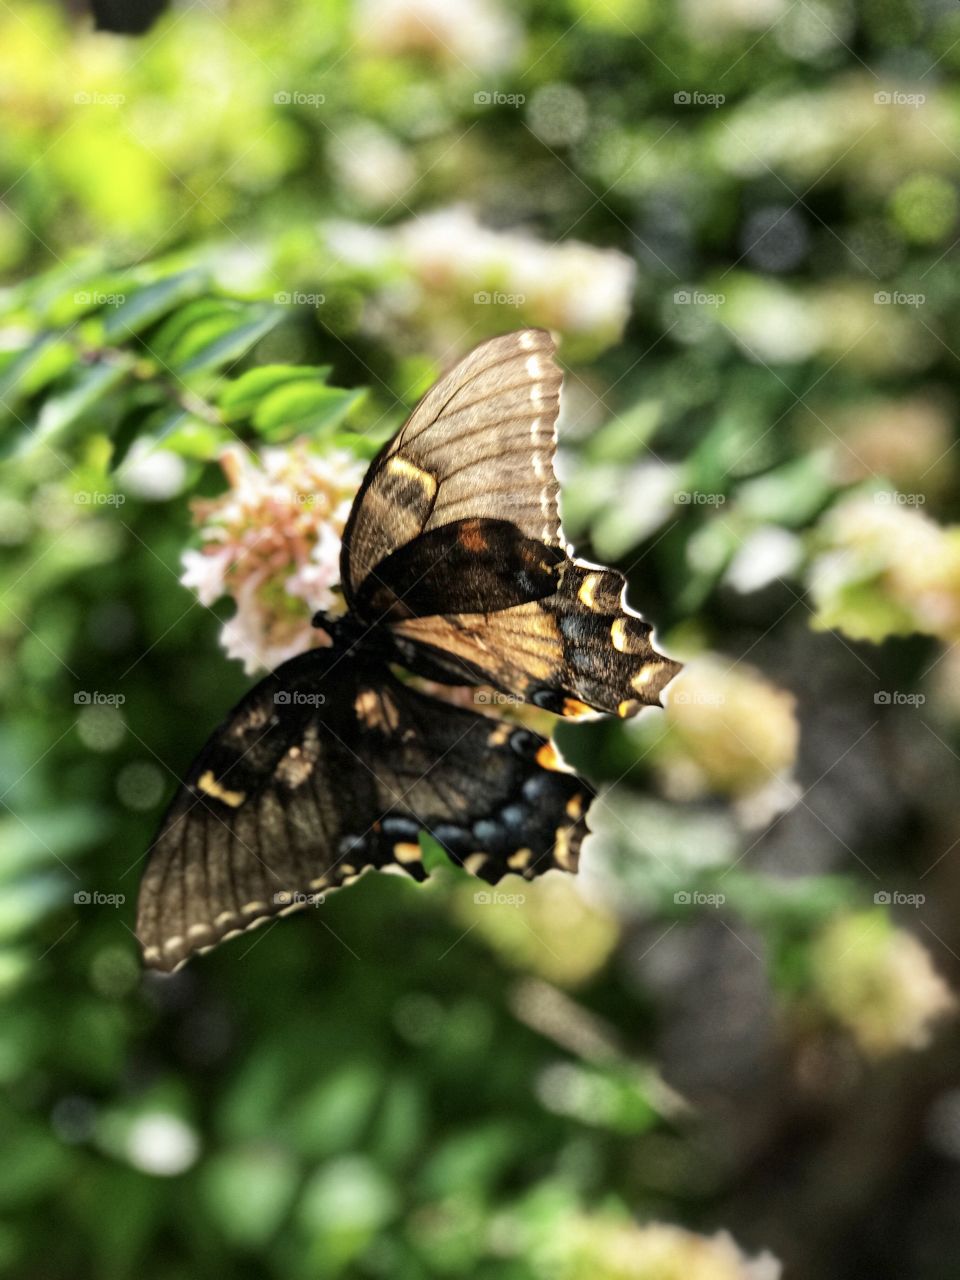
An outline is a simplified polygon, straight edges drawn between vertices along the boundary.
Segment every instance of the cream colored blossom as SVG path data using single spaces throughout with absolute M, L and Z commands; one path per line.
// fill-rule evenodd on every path
M 925 947 L 906 930 L 894 927 L 882 911 L 869 911 L 847 915 L 831 923 L 813 946 L 811 958 L 815 994 L 825 1009 L 851 1032 L 864 1053 L 878 1057 L 903 1049 L 919 1049 L 929 1043 L 935 1022 L 955 1010 L 956 1000 L 942 977 L 938 974 Z
M 729 1234 L 724 1231 L 708 1237 L 669 1224 L 655 1223 L 645 1225 L 588 1217 L 583 1215 L 561 1226 L 551 1247 L 547 1248 L 542 1273 L 554 1280 L 779 1280 L 780 1264 L 767 1252 L 752 1259 L 743 1254 Z
M 361 44 L 374 51 L 391 56 L 413 53 L 426 55 L 435 61 L 478 70 L 495 71 L 510 65 L 521 51 L 522 32 L 509 10 L 492 0 L 462 0 L 454 6 L 446 0 L 361 0 L 356 11 L 355 27 Z
M 659 738 L 652 754 L 672 794 L 690 796 L 717 791 L 743 798 L 785 781 L 795 761 L 799 734 L 794 697 L 745 666 L 711 655 L 703 655 L 689 662 L 671 684 Z
M 900 399 L 873 400 L 834 412 L 822 407 L 819 414 L 825 425 L 823 433 L 832 447 L 838 479 L 845 483 L 864 481 L 881 476 L 906 492 L 925 494 L 942 487 L 950 472 L 948 454 L 952 441 L 952 423 L 945 407 L 926 397 L 917 396 Z
M 352 223 L 332 223 L 325 229 L 329 248 L 343 261 L 367 271 L 375 262 L 381 271 L 389 265 L 407 276 L 416 293 L 403 292 L 402 320 L 406 325 L 411 310 L 418 312 L 425 326 L 448 314 L 448 308 L 460 308 L 475 321 L 482 318 L 485 305 L 513 310 L 519 324 L 530 323 L 605 344 L 619 339 L 630 312 L 636 269 L 632 259 L 616 250 L 598 248 L 575 240 L 550 245 L 525 232 L 493 230 L 483 226 L 465 205 L 435 211 L 382 230 L 360 232 Z M 391 305 L 391 290 L 383 289 L 378 302 L 388 313 Z
M 194 502 L 195 519 L 200 527 L 201 549 L 184 552 L 182 583 L 195 590 L 201 603 L 208 606 L 227 594 L 237 603 L 234 615 L 223 627 L 220 640 L 230 657 L 241 659 L 248 674 L 275 667 L 285 660 L 323 640 L 309 620 L 318 609 L 335 614 L 343 611 L 342 595 L 338 591 L 341 535 L 365 467 L 346 451 L 332 451 L 320 456 L 301 443 L 285 448 L 265 448 L 259 458 L 239 448 L 226 449 L 220 461 L 231 487 L 222 497 Z
M 811 566 L 810 585 L 817 608 L 815 624 L 822 629 L 835 628 L 856 639 L 880 641 L 890 635 L 920 632 L 952 641 L 960 637 L 960 526 L 942 526 L 902 500 L 903 495 L 883 491 L 873 494 L 854 494 L 834 506 L 820 525 L 825 550 Z
M 514 967 L 564 986 L 574 986 L 589 979 L 603 966 L 618 941 L 619 931 L 615 918 L 603 907 L 586 901 L 571 878 L 560 873 L 552 873 L 528 882 L 517 876 L 507 876 L 493 887 L 476 880 L 460 887 L 455 900 L 456 911 L 465 928 L 472 930 Z M 575 948 L 568 944 L 573 936 L 577 940 Z

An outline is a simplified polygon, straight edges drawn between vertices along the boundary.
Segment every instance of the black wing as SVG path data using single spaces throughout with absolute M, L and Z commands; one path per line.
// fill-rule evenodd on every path
M 510 522 L 524 537 L 560 547 L 558 492 L 552 464 L 562 375 L 553 358 L 554 343 L 546 331 L 529 329 L 498 337 L 479 345 L 431 388 L 395 437 L 389 441 L 371 465 L 353 507 L 344 534 L 340 571 L 346 597 L 351 608 L 363 583 L 382 561 L 420 534 L 460 520 L 477 519 Z
M 659 705 L 663 690 L 682 665 L 658 652 L 651 641 L 652 627 L 623 602 L 625 579 L 616 571 L 587 565 L 566 557 L 555 570 L 552 590 L 495 612 L 445 612 L 440 616 L 391 617 L 391 629 L 405 662 L 415 671 L 422 665 L 437 677 L 439 668 L 452 683 L 487 683 L 558 714 L 575 717 L 597 711 L 630 718 L 645 705 Z
M 650 626 L 623 602 L 625 581 L 619 573 L 573 560 L 561 537 L 553 462 L 561 377 L 550 336 L 541 330 L 524 330 L 483 343 L 435 385 L 371 466 L 353 508 L 344 536 L 342 574 L 350 606 L 367 626 L 389 623 L 404 662 L 413 670 L 456 683 L 488 683 L 560 714 L 576 715 L 595 710 L 629 717 L 646 704 L 656 704 L 680 666 L 653 648 Z
M 137 930 L 147 965 L 169 971 L 226 938 L 307 905 L 371 867 L 398 870 L 423 879 L 418 833 L 428 830 L 467 871 L 493 883 L 511 871 L 531 878 L 552 867 L 575 871 L 592 792 L 586 783 L 564 769 L 551 745 L 530 732 L 438 701 L 401 684 L 383 666 L 362 665 L 334 650 L 318 649 L 289 661 L 249 693 L 205 745 L 173 801 L 151 849 L 140 893 Z

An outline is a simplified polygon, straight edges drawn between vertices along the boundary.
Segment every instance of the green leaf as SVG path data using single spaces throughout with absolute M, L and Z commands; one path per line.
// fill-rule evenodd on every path
M 461 869 L 453 861 L 445 850 L 434 838 L 424 831 L 420 831 L 419 840 L 422 857 L 422 863 L 426 871 L 431 874 L 440 869 L 457 870 Z
M 186 458 L 201 461 L 208 461 L 218 456 L 224 444 L 237 437 L 229 429 L 199 417 L 185 409 L 169 416 L 153 437 L 155 444 Z
M 235 317 L 242 309 L 238 303 L 220 297 L 206 296 L 191 302 L 169 315 L 152 337 L 150 345 L 153 353 L 162 360 L 172 363 L 178 346 L 195 326 L 214 317 Z
M 228 324 L 226 318 L 216 321 L 212 318 L 189 333 L 187 340 L 178 347 L 174 363 L 184 373 L 214 369 L 233 362 L 245 354 L 267 333 L 275 327 L 283 317 L 279 308 L 269 307 L 258 314 L 247 308 L 244 313 L 247 318 L 239 323 L 233 317 Z
M 89 410 L 101 402 L 107 394 L 123 381 L 135 361 L 133 356 L 125 354 L 113 362 L 100 361 L 88 366 L 80 366 L 74 373 L 70 385 L 44 402 L 38 415 L 36 431 L 31 435 L 27 450 L 60 438 Z
M 317 433 L 331 430 L 342 423 L 349 413 L 364 398 L 365 390 L 346 390 L 328 387 L 318 381 L 289 383 L 267 394 L 254 413 L 253 421 L 256 428 L 270 441 L 281 441 L 303 432 Z
M 0 376 L 0 414 L 16 416 L 19 406 L 53 380 L 68 370 L 77 356 L 73 348 L 60 334 L 47 333 L 39 336 L 7 364 Z
M 165 278 L 136 291 L 122 304 L 104 318 L 104 334 L 109 341 L 123 340 L 140 333 L 179 304 L 197 296 L 208 286 L 207 274 L 199 269 L 192 269 Z
M 252 415 L 260 402 L 266 395 L 282 386 L 302 382 L 324 383 L 333 366 L 303 366 L 273 364 L 260 366 L 247 371 L 223 389 L 219 398 L 219 404 L 229 422 Z
M 247 1247 L 262 1245 L 274 1234 L 293 1201 L 300 1179 L 300 1170 L 288 1154 L 274 1147 L 252 1147 L 216 1154 L 203 1171 L 202 1179 L 208 1211 L 232 1243 Z

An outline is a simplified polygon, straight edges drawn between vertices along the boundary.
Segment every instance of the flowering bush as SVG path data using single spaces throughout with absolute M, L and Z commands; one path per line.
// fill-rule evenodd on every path
M 259 459 L 239 447 L 226 450 L 219 459 L 231 488 L 222 497 L 193 503 L 203 547 L 183 553 L 183 584 L 195 590 L 201 603 L 210 606 L 222 596 L 230 596 L 237 606 L 234 615 L 223 627 L 220 640 L 229 657 L 242 660 L 247 674 L 273 669 L 287 659 L 322 641 L 309 620 L 317 610 L 336 616 L 345 609 L 339 586 L 340 537 L 365 468 L 356 458 L 340 449 L 321 456 L 302 441 L 285 449 L 265 447 Z

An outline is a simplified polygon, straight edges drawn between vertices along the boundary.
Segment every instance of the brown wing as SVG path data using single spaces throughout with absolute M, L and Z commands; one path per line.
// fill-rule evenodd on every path
M 623 603 L 625 581 L 620 573 L 567 560 L 558 569 L 556 588 L 551 595 L 491 613 L 464 613 L 396 620 L 390 624 L 406 661 L 415 670 L 420 654 L 427 656 L 434 676 L 439 666 L 453 682 L 488 683 L 560 715 L 577 716 L 596 711 L 630 717 L 644 705 L 659 705 L 662 691 L 681 666 L 652 647 L 650 626 Z
M 361 665 L 341 653 L 323 648 L 288 661 L 249 693 L 205 745 L 172 803 L 151 849 L 140 892 L 137 931 L 148 966 L 173 971 L 194 953 L 274 918 L 322 902 L 322 896 L 371 868 L 399 870 L 422 880 L 418 833 L 428 831 L 465 869 L 493 883 L 511 871 L 530 878 L 552 867 L 575 871 L 592 789 L 564 768 L 549 743 L 529 732 L 442 702 L 402 685 L 379 665 Z
M 425 531 L 470 518 L 510 522 L 524 536 L 554 547 L 561 546 L 557 489 L 553 466 L 561 373 L 553 358 L 554 343 L 546 331 L 528 329 L 497 337 L 478 346 L 435 384 L 419 403 L 405 425 L 372 462 L 353 507 L 344 534 L 340 572 L 348 602 L 352 605 L 362 584 L 384 559 Z

